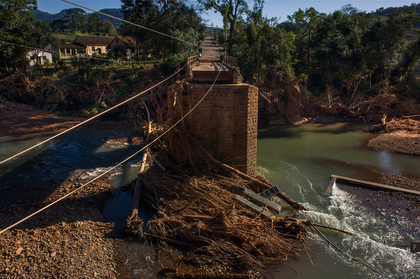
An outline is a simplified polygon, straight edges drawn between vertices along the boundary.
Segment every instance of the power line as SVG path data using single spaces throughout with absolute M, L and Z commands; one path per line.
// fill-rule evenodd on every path
M 218 73 L 213 83 L 210 88 L 206 93 L 194 107 L 189 111 L 179 120 L 167 130 L 155 139 L 145 146 L 119 163 L 103 173 L 88 182 L 76 189 L 60 198 L 48 205 L 31 214 L 17 222 L 4 229 L 0 231 L 0 235 L 21 223 L 36 215 L 41 212 L 62 200 L 83 188 L 116 168 L 129 160 L 150 146 L 166 134 L 176 126 L 188 116 L 207 96 L 211 91 L 219 76 L 220 72 L 219 70 Z
M 37 144 L 18 153 L 0 162 L 0 165 L 10 160 L 35 148 L 36 147 L 41 145 L 61 135 L 82 125 L 108 112 L 134 99 L 141 95 L 158 86 L 171 78 L 177 74 L 184 68 L 188 65 L 186 63 L 182 68 L 175 73 L 173 74 L 169 77 L 151 87 L 146 90 L 145 90 L 114 106 L 110 108 L 109 108 L 102 112 L 68 129 L 49 138 Z
M 121 21 L 132 25 L 158 34 L 161 35 L 180 41 L 194 46 L 198 46 L 198 44 L 192 43 L 164 33 L 145 27 L 117 17 L 98 11 L 88 8 L 83 6 L 66 0 L 62 0 L 62 1 L 79 7 L 85 9 L 104 15 Z

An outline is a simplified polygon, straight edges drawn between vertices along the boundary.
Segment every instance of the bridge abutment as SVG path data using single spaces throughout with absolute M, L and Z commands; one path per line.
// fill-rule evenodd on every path
M 215 84 L 212 90 L 209 94 L 201 103 L 186 119 L 184 126 L 202 145 L 205 149 L 211 153 L 213 157 L 249 175 L 254 175 L 256 170 L 257 152 L 258 105 L 258 88 L 248 84 L 240 83 L 242 84 Z M 181 101 L 178 94 L 178 100 L 182 105 L 183 114 L 187 113 L 193 106 L 199 102 L 210 88 L 211 84 L 193 84 L 190 88 L 183 93 Z

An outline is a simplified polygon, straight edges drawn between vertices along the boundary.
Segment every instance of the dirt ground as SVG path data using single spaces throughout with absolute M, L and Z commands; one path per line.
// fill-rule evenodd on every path
M 36 109 L 30 106 L 13 102 L 5 101 L 0 100 L 0 132 L 9 133 L 56 133 L 61 132 L 87 119 L 87 118 L 58 116 L 43 110 Z M 91 123 L 88 123 L 81 126 L 82 129 L 107 129 L 116 127 L 129 126 L 127 123 L 113 122 L 93 120 Z
M 104 222 L 101 213 L 112 195 L 112 187 L 105 178 L 96 181 L 44 211 L 0 235 L 0 278 L 118 278 L 117 267 L 120 261 L 116 252 L 116 242 L 108 236 L 110 224 Z M 84 120 L 80 118 L 60 117 L 25 105 L 2 101 L 0 105 L 0 133 L 55 133 L 60 132 Z M 2 208 L 0 212 L 0 231 L 78 187 L 87 181 L 74 177 L 56 186 L 56 190 L 46 200 L 20 201 Z M 97 122 L 93 124 L 94 129 L 107 128 L 120 125 L 121 123 Z M 50 181 L 46 184 L 58 184 L 58 181 Z

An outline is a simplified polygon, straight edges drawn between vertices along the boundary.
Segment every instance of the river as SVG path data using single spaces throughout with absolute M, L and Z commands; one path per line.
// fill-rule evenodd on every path
M 309 211 L 299 212 L 300 218 L 349 231 L 358 236 L 351 236 L 325 229 L 320 230 L 344 252 L 363 261 L 383 274 L 385 278 L 420 278 L 420 254 L 409 253 L 409 242 L 420 242 L 418 210 L 413 209 L 404 201 L 378 196 L 377 192 L 339 184 L 333 186 L 331 195 L 325 194 L 332 174 L 368 180 L 379 180 L 381 173 L 402 174 L 420 177 L 419 158 L 368 149 L 365 144 L 373 136 L 362 131 L 363 126 L 348 124 L 311 124 L 299 126 L 281 126 L 259 130 L 257 169 L 289 196 L 304 205 Z M 110 137 L 129 137 L 137 133 L 114 129 L 110 131 L 74 131 L 1 167 L 0 208 L 10 203 L 23 202 L 35 195 L 47 196 L 52 190 L 41 186 L 53 178 L 61 181 L 73 176 L 81 175 L 91 177 L 118 162 L 139 148 L 138 146 L 108 141 Z M 333 249 L 316 234 L 309 231 L 307 246 L 313 265 L 305 253 L 289 262 L 287 266 L 280 264 L 271 266 L 268 271 L 273 278 L 379 278 L 378 274 L 353 261 L 347 256 Z M 131 199 L 130 193 L 119 188 L 136 176 L 139 158 L 134 159 L 112 173 L 112 182 L 115 188 L 115 195 L 105 208 L 103 215 L 105 220 L 118 226 L 122 225 L 130 211 Z M 123 278 L 144 278 L 151 275 L 151 269 L 141 269 L 145 259 L 153 250 L 132 239 L 120 241 L 120 252 L 125 260 Z M 21 135 L 1 134 L 0 139 L 0 160 L 4 159 L 18 151 L 43 139 L 49 135 Z M 284 214 L 297 214 L 285 207 Z M 146 212 L 145 218 L 150 218 L 150 214 Z
M 419 211 L 411 208 L 403 201 L 378 197 L 377 192 L 338 184 L 334 185 L 331 196 L 325 194 L 332 174 L 374 181 L 383 173 L 402 174 L 420 177 L 419 158 L 368 149 L 365 144 L 372 136 L 362 131 L 362 126 L 347 124 L 333 124 L 327 125 L 311 124 L 292 127 L 281 126 L 260 130 L 258 142 L 258 170 L 290 197 L 304 205 L 309 211 L 300 212 L 300 217 L 318 223 L 334 227 L 351 232 L 358 236 L 351 236 L 323 229 L 324 235 L 346 253 L 363 261 L 383 274 L 385 278 L 420 278 L 420 255 L 409 252 L 409 242 L 420 242 L 419 223 Z M 286 266 L 274 266 L 269 270 L 274 273 L 273 278 L 379 278 L 378 274 L 353 261 L 349 257 L 337 251 L 330 246 L 315 233 L 309 232 L 309 254 L 315 266 L 313 267 L 305 252 L 300 259 L 295 259 Z

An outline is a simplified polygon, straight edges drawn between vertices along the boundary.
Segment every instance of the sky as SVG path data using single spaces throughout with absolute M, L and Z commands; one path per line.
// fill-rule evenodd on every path
M 276 17 L 282 22 L 287 20 L 287 16 L 292 14 L 299 9 L 305 10 L 307 8 L 313 7 L 319 12 L 326 13 L 328 14 L 341 9 L 342 6 L 349 4 L 360 10 L 370 12 L 382 7 L 398 7 L 406 5 L 417 4 L 411 0 L 311 0 L 265 0 L 263 15 L 269 18 Z M 91 1 L 69 0 L 70 1 L 87 7 L 95 10 L 99 10 L 105 8 L 121 8 L 121 0 L 95 0 Z M 60 0 L 38 0 L 38 9 L 42 11 L 54 14 L 59 12 L 63 9 L 76 7 Z M 206 25 L 222 27 L 223 23 L 221 16 L 211 11 L 207 11 L 207 14 L 202 15 L 203 19 L 208 20 Z M 248 0 L 249 6 L 253 6 L 253 0 Z M 190 2 L 195 2 L 191 0 L 187 0 Z

